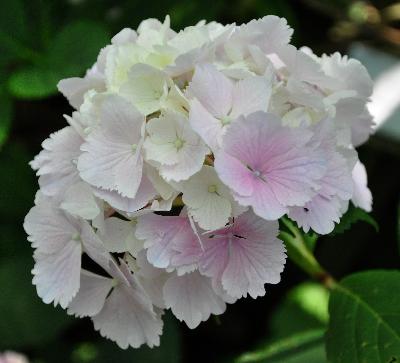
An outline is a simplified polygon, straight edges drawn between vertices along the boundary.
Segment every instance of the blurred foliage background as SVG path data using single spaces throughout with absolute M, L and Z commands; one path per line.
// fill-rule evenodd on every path
M 0 287 L 0 351 L 11 349 L 24 352 L 35 363 L 146 362 L 180 363 L 215 362 L 239 362 L 273 362 L 318 363 L 325 362 L 322 335 L 328 319 L 327 310 L 328 292 L 321 286 L 308 281 L 307 276 L 289 261 L 279 285 L 269 287 L 266 297 L 255 300 L 244 299 L 229 307 L 226 313 L 217 319 L 211 319 L 193 331 L 168 316 L 160 348 L 122 351 L 114 344 L 101 338 L 93 329 L 89 319 L 73 319 L 58 309 L 42 304 L 31 284 L 32 252 L 22 228 L 23 218 L 32 205 L 37 185 L 35 176 L 27 164 L 40 149 L 40 144 L 49 134 L 65 125 L 62 115 L 72 111 L 66 100 L 56 92 L 56 83 L 62 78 L 81 75 L 93 63 L 100 48 L 109 42 L 110 37 L 124 27 L 137 27 L 141 20 L 150 17 L 163 18 L 170 13 L 173 29 L 178 30 L 202 19 L 241 23 L 269 14 L 284 16 L 295 30 L 293 43 L 297 46 L 308 45 L 318 54 L 337 50 L 361 58 L 375 78 L 398 63 L 400 52 L 400 4 L 392 1 L 308 0 L 203 0 L 175 1 L 155 0 L 148 2 L 133 0 L 1 0 L 0 5 Z M 360 158 L 366 165 L 374 198 L 374 215 L 381 227 L 379 235 L 368 225 L 358 225 L 343 235 L 321 239 L 316 248 L 316 254 L 322 265 L 337 278 L 356 271 L 374 268 L 396 268 L 398 263 L 398 224 L 400 140 L 400 115 L 395 111 L 370 141 L 360 149 Z M 306 343 L 293 361 L 289 356 L 276 355 L 282 346 L 293 347 L 289 335 L 307 328 L 310 333 L 302 338 Z M 388 86 L 387 92 L 400 94 L 400 79 Z M 258 347 L 262 348 L 257 356 L 242 353 Z M 273 345 L 278 338 L 283 338 L 283 343 Z

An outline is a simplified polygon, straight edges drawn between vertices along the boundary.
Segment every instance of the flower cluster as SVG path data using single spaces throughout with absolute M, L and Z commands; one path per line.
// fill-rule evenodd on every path
M 7 351 L 3 353 L 0 353 L 0 363 L 29 363 L 25 356 L 21 355 L 21 354 L 10 351 Z
M 75 109 L 71 116 L 65 116 L 69 125 L 43 141 L 43 149 L 30 164 L 38 174 L 40 188 L 34 206 L 26 217 L 24 226 L 34 249 L 33 283 L 44 302 L 58 304 L 77 317 L 90 317 L 100 334 L 115 341 L 121 348 L 158 345 L 162 327 L 162 312 L 167 309 L 193 329 L 214 314 L 222 314 L 228 304 L 248 295 L 254 298 L 265 295 L 265 284 L 278 284 L 285 262 L 285 248 L 279 238 L 279 218 L 286 215 L 306 231 L 312 230 L 320 234 L 330 233 L 348 207 L 349 202 L 370 211 L 372 199 L 367 184 L 365 169 L 359 161 L 355 147 L 366 141 L 372 131 L 372 119 L 366 108 L 372 89 L 371 78 L 358 61 L 339 54 L 316 56 L 307 48 L 297 49 L 289 43 L 293 32 L 284 19 L 272 15 L 238 26 L 201 22 L 176 33 L 170 28 L 169 17 L 162 23 L 153 19 L 143 21 L 137 31 L 125 29 L 112 38 L 111 44 L 102 49 L 96 62 L 83 78 L 69 78 L 59 82 L 59 89 Z

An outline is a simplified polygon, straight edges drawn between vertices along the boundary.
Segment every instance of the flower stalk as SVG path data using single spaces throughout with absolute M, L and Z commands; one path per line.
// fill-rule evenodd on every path
M 336 284 L 335 280 L 319 263 L 316 259 L 313 253 L 309 243 L 307 243 L 305 236 L 294 223 L 287 218 L 283 217 L 281 220 L 284 225 L 287 229 L 287 231 L 283 230 L 280 233 L 279 237 L 285 244 L 288 256 L 294 263 L 311 277 L 319 282 L 329 289 L 332 289 Z

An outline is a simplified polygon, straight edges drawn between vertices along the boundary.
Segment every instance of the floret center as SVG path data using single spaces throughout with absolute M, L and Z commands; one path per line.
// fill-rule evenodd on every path
M 174 141 L 174 145 L 176 148 L 178 150 L 182 148 L 184 144 L 184 140 L 183 140 L 179 138 L 178 138 Z

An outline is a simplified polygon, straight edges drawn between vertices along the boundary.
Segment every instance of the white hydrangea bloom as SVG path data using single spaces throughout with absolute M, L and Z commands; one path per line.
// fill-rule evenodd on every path
M 351 203 L 370 212 L 373 197 L 367 185 L 367 174 L 354 148 L 366 141 L 372 132 L 373 120 L 367 108 L 373 82 L 360 62 L 337 53 L 319 57 L 307 48 L 296 49 L 290 42 L 293 32 L 285 19 L 269 15 L 242 25 L 199 22 L 177 32 L 171 29 L 169 16 L 162 22 L 156 19 L 145 19 L 136 30 L 124 28 L 101 50 L 95 63 L 83 77 L 61 80 L 57 87 L 75 109 L 72 115 L 65 115 L 68 126 L 52 134 L 42 143 L 43 149 L 30 164 L 39 177 L 40 190 L 35 197 L 35 205 L 25 218 L 24 227 L 34 250 L 33 283 L 44 302 L 58 304 L 77 317 L 90 317 L 100 334 L 116 342 L 121 348 L 158 345 L 162 327 L 161 313 L 167 308 L 190 328 L 194 328 L 213 315 L 223 314 L 227 304 L 249 295 L 254 298 L 265 295 L 265 284 L 279 283 L 286 259 L 285 248 L 279 237 L 279 218 L 286 215 L 305 231 L 327 234 L 333 230 Z M 91 262 L 87 264 L 83 254 L 89 255 Z M 92 269 L 94 262 L 101 269 Z

